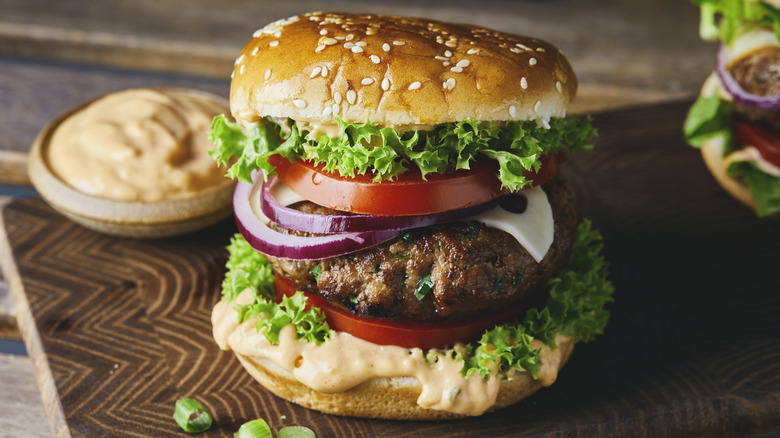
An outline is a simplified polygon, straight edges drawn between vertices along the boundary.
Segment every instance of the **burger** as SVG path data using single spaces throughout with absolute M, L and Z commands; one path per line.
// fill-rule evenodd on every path
M 704 40 L 720 42 L 715 71 L 705 82 L 699 97 L 690 110 L 684 125 L 686 139 L 692 146 L 700 148 L 707 167 L 721 185 L 739 201 L 755 210 L 758 217 L 780 218 L 780 40 L 780 0 L 751 1 L 747 0 L 694 0 L 701 8 L 700 34 Z
M 235 61 L 230 90 L 232 121 L 218 115 L 211 124 L 212 156 L 220 163 L 232 162 L 227 175 L 238 180 L 233 208 L 240 233 L 231 240 L 222 297 L 212 313 L 214 339 L 222 349 L 230 350 L 260 384 L 278 396 L 308 408 L 339 415 L 396 419 L 445 419 L 479 414 L 510 405 L 554 381 L 577 341 L 589 341 L 605 330 L 612 291 L 599 233 L 579 215 L 573 191 L 556 171 L 568 150 L 591 150 L 595 131 L 588 118 L 566 117 L 566 109 L 578 86 L 571 66 L 558 49 L 543 41 L 471 26 L 395 16 L 312 13 L 275 22 L 257 31 Z

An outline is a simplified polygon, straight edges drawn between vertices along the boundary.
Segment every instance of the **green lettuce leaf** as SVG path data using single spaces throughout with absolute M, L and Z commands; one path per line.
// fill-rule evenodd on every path
M 222 299 L 229 302 L 235 300 L 240 293 L 249 288 L 254 295 L 250 303 L 235 306 L 238 313 L 238 322 L 242 323 L 252 317 L 258 316 L 257 329 L 273 344 L 279 344 L 279 332 L 287 323 L 295 326 L 298 338 L 319 344 L 329 338 L 332 333 L 320 309 L 315 307 L 305 310 L 306 298 L 300 291 L 291 297 L 284 297 L 280 304 L 274 301 L 274 275 L 270 265 L 264 257 L 250 246 L 240 234 L 236 234 L 231 240 L 228 250 L 230 256 L 226 265 L 228 270 L 223 282 Z
M 693 0 L 693 3 L 700 7 L 701 15 L 699 32 L 702 39 L 709 41 L 720 40 L 729 46 L 741 32 L 758 26 L 772 28 L 780 40 L 780 10 L 767 3 L 759 1 L 735 0 Z
M 310 138 L 309 131 L 303 131 L 292 121 L 288 133 L 282 133 L 281 127 L 269 118 L 264 119 L 244 136 L 238 124 L 229 121 L 223 116 L 216 116 L 211 124 L 210 139 L 216 146 L 209 154 L 222 165 L 234 160 L 228 171 L 228 176 L 249 183 L 253 169 L 264 169 L 269 176 L 274 170 L 268 162 L 269 156 L 277 154 L 292 161 L 302 158 L 323 164 L 325 170 L 347 177 L 372 173 L 375 181 L 390 180 L 413 167 L 419 169 L 423 176 L 433 173 L 443 173 L 458 169 L 468 169 L 471 163 L 482 156 L 499 161 L 499 177 L 503 186 L 512 190 L 518 190 L 530 183 L 522 175 L 525 170 L 539 170 L 541 155 L 560 152 L 566 146 L 572 150 L 589 150 L 593 148 L 592 138 L 597 134 L 589 119 L 565 118 L 551 118 L 549 129 L 532 122 L 479 123 L 469 120 L 438 125 L 430 131 L 399 132 L 389 127 L 382 128 L 367 121 L 362 124 L 352 124 L 336 118 L 341 134 L 334 138 L 323 134 L 316 138 Z
M 604 306 L 612 301 L 613 287 L 607 276 L 609 267 L 602 254 L 601 234 L 591 228 L 591 223 L 585 219 L 578 227 L 570 258 L 561 270 L 547 282 L 551 295 L 542 310 L 530 309 L 522 322 L 516 325 L 501 325 L 485 333 L 475 348 L 463 357 L 465 364 L 462 370 L 467 376 L 476 373 L 484 378 L 490 373 L 491 365 L 496 364 L 500 373 L 510 370 L 529 371 L 535 379 L 540 366 L 539 349 L 533 349 L 529 342 L 535 338 L 554 348 L 556 333 L 571 336 L 578 342 L 590 342 L 603 332 L 611 314 Z
M 731 145 L 732 141 L 731 119 L 732 109 L 732 103 L 719 98 L 717 91 L 713 96 L 699 96 L 690 109 L 685 120 L 683 127 L 683 131 L 686 141 L 691 145 L 698 148 L 705 141 L 717 137 L 724 137 L 724 145 Z
M 750 190 L 756 202 L 755 210 L 758 217 L 764 218 L 780 212 L 780 178 L 768 174 L 755 167 L 751 162 L 733 162 L 728 169 L 728 174 L 732 176 L 740 177 L 746 184 Z
M 602 254 L 601 235 L 585 220 L 578 227 L 570 258 L 561 270 L 547 283 L 550 288 L 550 296 L 543 310 L 531 309 L 520 323 L 499 325 L 485 333 L 479 342 L 457 349 L 436 352 L 436 354 L 448 355 L 464 362 L 462 372 L 467 376 L 475 374 L 485 378 L 496 369 L 501 373 L 507 373 L 511 370 L 530 373 L 536 379 L 541 365 L 540 349 L 531 347 L 532 339 L 538 339 L 554 348 L 556 333 L 574 337 L 577 342 L 589 342 L 604 331 L 610 314 L 604 307 L 612 300 L 613 287 L 607 278 L 608 266 Z M 278 334 L 283 326 L 290 323 L 295 325 L 299 337 L 311 342 L 321 343 L 333 335 L 318 308 L 313 308 L 309 311 L 304 311 L 305 299 L 301 292 L 279 304 L 266 298 L 263 293 L 257 292 L 252 303 L 237 307 L 240 323 L 255 315 L 260 316 L 258 327 L 271 342 L 278 343 Z M 245 251 L 247 244 L 240 235 L 236 235 L 231 244 L 228 276 L 234 276 L 233 269 L 251 266 L 261 267 L 263 275 L 268 277 L 261 283 L 273 285 L 273 274 L 263 256 L 255 251 Z M 234 290 L 223 290 L 223 298 L 231 300 L 238 296 Z M 233 257 L 252 260 L 233 260 Z M 233 284 L 226 280 L 225 284 Z

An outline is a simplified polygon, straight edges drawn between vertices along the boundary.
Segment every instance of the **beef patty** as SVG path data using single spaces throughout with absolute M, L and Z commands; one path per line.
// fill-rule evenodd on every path
M 508 233 L 476 222 L 461 222 L 432 226 L 401 233 L 398 238 L 352 254 L 317 261 L 268 258 L 275 272 L 292 283 L 297 289 L 319 294 L 333 304 L 362 317 L 397 318 L 431 321 L 458 318 L 498 309 L 533 297 L 534 292 L 544 289 L 544 284 L 568 259 L 579 218 L 574 194 L 559 175 L 542 186 L 548 196 L 554 217 L 554 242 L 540 264 Z M 309 212 L 328 214 L 334 211 L 308 203 L 303 203 L 294 207 Z M 430 292 L 421 299 L 415 298 L 415 292 L 424 282 L 432 285 Z
M 729 69 L 736 80 L 745 91 L 758 96 L 780 96 L 780 47 L 768 47 L 753 52 L 735 62 Z M 780 129 L 780 111 L 768 109 L 759 109 L 734 102 L 735 108 L 742 118 L 752 122 L 769 124 L 776 129 Z

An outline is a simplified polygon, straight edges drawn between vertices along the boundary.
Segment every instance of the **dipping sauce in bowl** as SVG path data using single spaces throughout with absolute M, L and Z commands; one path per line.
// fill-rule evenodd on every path
M 227 171 L 207 155 L 214 146 L 208 141 L 208 131 L 212 118 L 218 114 L 230 114 L 227 99 L 212 94 L 183 88 L 143 88 L 115 92 L 71 109 L 52 122 L 39 134 L 31 151 L 28 168 L 31 180 L 43 198 L 57 210 L 81 224 L 103 232 L 139 237 L 159 237 L 185 233 L 214 223 L 231 213 L 233 183 L 224 176 Z

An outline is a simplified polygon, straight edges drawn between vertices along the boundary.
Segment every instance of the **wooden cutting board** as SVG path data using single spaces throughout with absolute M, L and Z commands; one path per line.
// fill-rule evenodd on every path
M 583 212 L 601 229 L 616 291 L 608 332 L 591 344 L 579 345 L 555 385 L 514 406 L 482 417 L 451 422 L 401 422 L 344 418 L 319 414 L 278 399 L 249 379 L 231 353 L 220 352 L 211 338 L 209 311 L 218 300 L 228 239 L 235 229 L 229 221 L 202 232 L 178 238 L 149 241 L 130 240 L 93 233 L 58 215 L 39 199 L 15 200 L 3 210 L 4 235 L 0 251 L 25 340 L 33 360 L 47 408 L 59 436 L 183 436 L 171 418 L 175 399 L 192 395 L 202 401 L 218 419 L 216 428 L 202 436 L 231 436 L 244 421 L 264 417 L 275 431 L 286 425 L 306 425 L 321 437 L 585 436 L 746 436 L 780 430 L 780 224 L 759 220 L 720 190 L 705 169 L 697 152 L 682 143 L 681 126 L 689 101 L 595 115 L 600 135 L 595 153 L 571 156 L 564 171 L 579 194 Z

